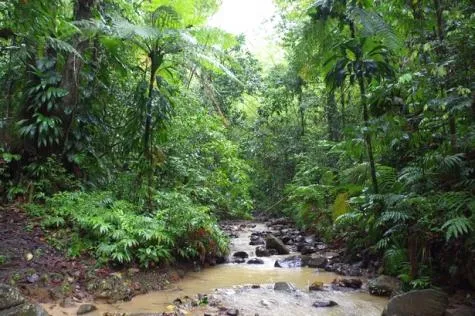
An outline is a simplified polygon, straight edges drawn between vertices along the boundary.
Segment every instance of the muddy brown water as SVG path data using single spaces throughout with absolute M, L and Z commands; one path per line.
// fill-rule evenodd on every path
M 181 280 L 171 285 L 169 289 L 150 293 L 134 297 L 131 301 L 112 304 L 103 304 L 99 302 L 94 302 L 98 310 L 87 315 L 96 316 L 106 312 L 115 313 L 147 313 L 172 311 L 172 301 L 179 297 L 188 296 L 192 297 L 200 293 L 208 293 L 223 302 L 224 306 L 240 309 L 240 315 L 292 315 L 332 315 L 379 316 L 387 302 L 384 298 L 372 296 L 362 291 L 353 291 L 343 292 L 332 290 L 328 287 L 323 291 L 309 293 L 307 289 L 312 282 L 318 281 L 327 284 L 331 283 L 338 275 L 328 272 L 318 272 L 314 269 L 306 268 L 283 269 L 274 267 L 275 260 L 286 256 L 274 256 L 263 259 L 265 263 L 261 265 L 247 264 L 227 264 L 205 269 L 199 272 L 190 272 Z M 249 237 L 252 231 L 263 231 L 267 229 L 264 224 L 258 224 L 253 228 L 246 228 L 240 231 L 238 238 L 234 238 L 231 243 L 231 254 L 235 251 L 247 251 L 253 258 L 255 246 L 249 246 Z M 62 308 L 56 304 L 46 304 L 45 307 L 52 316 L 59 316 L 76 315 L 77 307 L 69 308 Z M 273 283 L 280 281 L 291 282 L 296 286 L 297 291 L 293 293 L 278 292 L 273 290 Z M 337 307 L 319 308 L 312 307 L 312 303 L 318 300 L 332 300 L 338 303 Z M 260 289 L 252 289 L 249 284 L 261 284 Z M 194 311 L 188 315 L 203 315 L 203 311 Z

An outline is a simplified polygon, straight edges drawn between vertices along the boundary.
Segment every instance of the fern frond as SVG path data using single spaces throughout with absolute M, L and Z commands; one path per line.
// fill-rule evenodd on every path
M 460 169 L 463 164 L 464 164 L 464 160 L 465 154 L 463 153 L 458 153 L 458 154 L 446 156 L 442 159 L 441 163 L 440 168 L 445 171 L 451 171 Z
M 81 54 L 70 44 L 65 41 L 58 39 L 59 38 L 48 37 L 47 40 L 47 45 L 57 51 L 60 51 L 72 54 L 81 59 L 83 59 Z
M 371 12 L 359 7 L 355 6 L 350 12 L 349 17 L 355 22 L 359 23 L 363 28 L 363 35 L 367 37 L 377 36 L 382 39 L 386 46 L 394 50 L 398 49 L 402 46 L 402 42 L 397 35 L 390 26 L 386 23 L 382 17 L 375 12 Z
M 396 169 L 391 167 L 382 165 L 378 165 L 377 170 L 377 175 L 380 187 L 382 192 L 391 192 L 395 185 L 397 181 L 397 174 Z
M 446 230 L 446 239 L 447 241 L 453 238 L 458 238 L 463 235 L 467 234 L 472 231 L 473 231 L 473 226 L 469 219 L 463 216 L 453 218 L 444 223 L 444 224 L 441 228 L 443 229 L 441 230 Z
M 394 223 L 403 222 L 411 218 L 411 216 L 401 211 L 386 211 L 381 214 L 380 221 L 382 223 L 392 222 Z
M 452 214 L 456 214 L 464 210 L 469 207 L 469 206 L 473 201 L 473 195 L 468 192 L 447 192 L 437 196 L 437 201 L 439 206 Z

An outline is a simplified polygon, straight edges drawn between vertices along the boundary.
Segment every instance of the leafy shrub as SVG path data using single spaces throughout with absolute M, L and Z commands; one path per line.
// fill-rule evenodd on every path
M 189 199 L 182 195 L 171 193 L 162 193 L 157 197 L 158 203 L 163 208 L 152 214 L 142 214 L 137 206 L 123 200 L 116 200 L 110 192 L 87 193 L 83 192 L 66 192 L 56 194 L 47 200 L 45 206 L 31 205 L 28 209 L 35 215 L 43 215 L 42 223 L 45 228 L 54 229 L 66 229 L 72 233 L 66 243 L 69 255 L 78 255 L 87 250 L 92 250 L 100 262 L 114 262 L 122 264 L 126 263 L 137 262 L 144 266 L 166 262 L 179 258 L 190 259 L 199 258 L 204 260 L 206 256 L 217 255 L 225 253 L 227 249 L 227 241 L 219 229 L 214 218 L 208 213 L 206 208 L 194 205 Z

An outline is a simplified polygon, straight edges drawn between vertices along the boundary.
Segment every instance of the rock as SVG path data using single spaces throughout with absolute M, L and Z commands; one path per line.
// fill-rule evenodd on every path
M 0 284 L 0 310 L 3 310 L 25 303 L 25 299 L 17 289 L 4 284 Z
M 362 271 L 359 265 L 351 265 L 343 263 L 333 263 L 335 264 L 330 264 L 325 266 L 325 270 L 337 273 L 338 274 L 346 276 L 360 276 L 362 275 Z
M 249 259 L 247 262 L 247 264 L 264 264 L 264 261 L 262 259 L 258 258 L 251 258 L 253 259 Z
M 242 251 L 237 251 L 239 252 L 235 252 L 233 255 L 233 257 L 242 258 L 244 259 L 249 257 L 249 256 L 246 252 Z
M 237 309 L 231 309 L 227 311 L 226 314 L 226 315 L 231 316 L 238 316 L 239 314 L 239 310 Z
M 296 250 L 300 252 L 306 247 L 309 247 L 310 245 L 304 241 L 305 242 L 298 242 L 296 246 Z
M 305 246 L 301 249 L 301 251 L 302 255 L 306 255 L 311 254 L 316 252 L 316 250 L 313 246 L 307 245 Z
M 323 290 L 323 284 L 324 286 L 323 282 L 317 281 L 313 282 L 309 287 L 309 291 L 319 291 Z
M 358 289 L 362 287 L 362 281 L 359 279 L 335 279 L 332 283 L 338 286 L 347 288 Z
M 265 244 L 265 240 L 263 238 L 264 234 L 261 232 L 253 232 L 250 237 L 251 242 L 258 244 L 257 242 L 263 242 L 260 244 Z
M 98 308 L 95 305 L 91 304 L 82 304 L 78 309 L 76 314 L 79 315 L 81 315 L 89 313 L 96 310 Z
M 321 242 L 317 242 L 316 244 L 315 242 L 315 246 L 317 250 L 324 250 L 328 247 L 325 243 Z
M 270 251 L 264 247 L 262 246 L 258 246 L 255 251 L 256 255 L 256 256 L 261 257 L 266 257 L 270 256 Z
M 249 244 L 250 245 L 263 245 L 265 244 L 265 240 L 261 237 L 258 237 L 253 240 L 251 237 L 251 240 Z
M 4 310 L 0 310 L 0 315 L 3 316 L 49 316 L 49 314 L 39 305 L 26 303 L 28 304 L 23 304 Z
M 408 316 L 443 316 L 448 305 L 448 297 L 446 293 L 432 289 L 427 289 L 425 290 L 417 290 L 398 295 L 391 298 L 388 304 L 384 310 L 381 316 L 401 316 L 399 315 Z
M 302 259 L 300 256 L 296 255 L 292 256 L 290 256 L 281 260 L 276 260 L 274 266 L 274 267 L 283 268 L 297 268 L 302 266 Z
M 335 301 L 329 300 L 323 300 L 321 301 L 317 301 L 312 304 L 313 307 L 319 308 L 326 307 L 330 307 L 338 305 Z
M 324 255 L 326 257 L 330 260 L 336 258 L 340 256 L 339 253 L 333 252 L 329 251 L 331 252 L 325 252 Z
M 444 316 L 475 316 L 475 308 L 467 306 L 459 306 L 454 308 L 448 309 L 446 310 Z
M 286 245 L 292 244 L 293 242 L 292 238 L 289 236 L 286 236 L 282 237 L 282 242 Z
M 224 256 L 216 256 L 216 264 L 223 264 L 227 262 L 227 258 Z
M 381 275 L 376 278 L 368 281 L 368 289 L 370 294 L 380 296 L 390 296 L 401 288 L 402 285 L 400 280 L 394 277 L 383 275 Z
M 288 254 L 290 253 L 289 249 L 285 246 L 281 240 L 277 239 L 274 235 L 271 234 L 267 236 L 266 241 L 266 248 L 269 249 L 276 249 L 279 255 L 280 254 Z
M 33 274 L 26 277 L 26 278 L 29 283 L 36 283 L 40 278 L 38 274 L 36 273 Z
M 291 283 L 287 282 L 276 282 L 274 285 L 274 289 L 275 291 L 279 291 L 290 292 L 295 291 L 295 287 Z
M 12 287 L 4 284 L 0 284 L 0 315 L 5 316 L 47 316 L 49 315 L 41 306 L 34 304 L 29 304 L 21 294 L 18 289 Z
M 128 275 L 131 276 L 132 276 L 140 272 L 140 269 L 136 268 L 129 268 L 128 271 Z
M 302 256 L 302 264 L 303 266 L 307 266 L 311 268 L 325 268 L 328 262 L 327 258 L 321 255 L 315 254 L 313 254 L 309 256 Z
M 68 308 L 76 306 L 76 304 L 73 300 L 72 298 L 68 297 L 61 300 L 60 305 L 60 306 L 64 308 Z
M 246 260 L 242 258 L 233 258 L 235 259 L 231 262 L 235 263 L 240 264 L 245 262 Z

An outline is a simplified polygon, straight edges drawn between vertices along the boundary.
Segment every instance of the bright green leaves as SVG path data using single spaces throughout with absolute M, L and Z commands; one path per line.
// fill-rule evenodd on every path
M 192 203 L 190 199 L 180 194 L 161 192 L 156 196 L 159 208 L 154 215 L 143 215 L 138 212 L 137 207 L 126 201 L 114 199 L 110 193 L 104 192 L 89 193 L 76 192 L 57 194 L 47 200 L 45 207 L 36 206 L 32 209 L 42 208 L 43 219 L 42 224 L 45 228 L 64 229 L 68 231 L 69 235 L 75 236 L 71 241 L 80 236 L 84 248 L 80 249 L 78 242 L 65 245 L 75 247 L 74 254 L 79 255 L 86 250 L 93 250 L 100 261 L 105 262 L 131 263 L 135 261 L 146 267 L 154 264 L 171 261 L 175 258 L 195 259 L 197 255 L 212 253 L 216 255 L 224 254 L 227 250 L 227 240 L 217 225 L 214 217 L 210 215 L 207 208 Z

